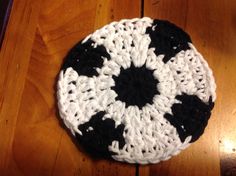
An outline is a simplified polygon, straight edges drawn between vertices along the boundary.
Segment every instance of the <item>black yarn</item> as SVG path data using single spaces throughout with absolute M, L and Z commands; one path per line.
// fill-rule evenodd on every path
M 182 142 L 184 142 L 187 136 L 192 136 L 191 142 L 193 142 L 197 140 L 203 133 L 205 128 L 206 127 L 211 114 L 211 110 L 213 109 L 214 105 L 213 101 L 212 103 L 212 98 L 210 97 L 208 104 L 205 103 L 199 99 L 196 95 L 192 95 L 182 94 L 183 95 L 178 95 L 177 94 L 176 99 L 181 101 L 182 103 L 183 104 L 177 103 L 173 104 L 171 110 L 172 108 L 172 111 L 173 115 L 167 113 L 163 116 L 177 129 L 177 131 Z
M 189 42 L 191 42 L 191 39 L 189 35 L 180 28 L 173 24 L 167 21 L 154 19 L 153 23 L 152 26 L 151 26 L 146 29 L 146 33 L 150 35 L 151 41 L 149 48 L 155 47 L 155 51 L 154 51 L 156 55 L 164 54 L 163 62 L 165 63 L 167 62 L 174 56 L 181 51 L 189 49 L 188 41 Z M 155 30 L 151 29 L 155 26 Z
M 126 103 L 126 107 L 132 105 L 136 105 L 141 109 L 142 107 L 148 103 L 152 104 L 153 102 L 153 97 L 159 93 L 158 88 L 157 90 L 157 85 L 159 82 L 158 80 L 154 78 L 153 74 L 153 70 L 149 70 L 144 66 L 140 67 L 136 67 L 132 64 L 131 63 L 131 67 L 126 69 L 121 68 L 119 76 L 113 76 L 114 82 L 115 80 L 115 86 L 111 87 L 117 94 L 116 100 L 119 100 Z
M 97 73 L 96 68 L 101 68 L 103 65 L 103 57 L 107 58 L 109 61 L 110 57 L 105 47 L 101 45 L 97 45 L 96 47 L 92 46 L 96 43 L 90 39 L 88 39 L 85 43 L 80 42 L 74 46 L 68 54 L 65 59 L 65 62 L 62 68 L 65 71 L 68 67 L 72 67 L 79 75 L 84 75 L 90 77 L 94 76 L 98 76 L 98 71 Z
M 115 140 L 119 142 L 119 148 L 121 149 L 125 145 L 125 141 L 123 136 L 124 126 L 125 125 L 121 124 L 116 127 L 115 126 L 115 121 L 112 119 L 106 118 L 108 119 L 102 120 L 102 119 L 105 114 L 105 112 L 104 111 L 100 111 L 93 115 L 89 121 L 85 123 L 78 126 L 78 128 L 82 133 L 82 135 L 81 135 L 77 133 L 76 136 L 78 140 L 85 149 L 88 152 L 94 156 L 99 157 L 111 158 L 109 156 L 117 154 L 108 150 L 108 146 L 112 144 L 112 140 L 113 142 Z M 89 130 L 89 126 L 93 128 L 93 130 Z

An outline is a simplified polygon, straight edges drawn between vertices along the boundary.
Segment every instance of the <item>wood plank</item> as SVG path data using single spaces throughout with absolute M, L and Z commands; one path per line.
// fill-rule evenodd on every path
M 235 175 L 235 171 L 236 163 L 235 159 L 236 137 L 235 129 L 236 123 L 235 119 L 236 113 L 236 95 L 235 91 L 236 85 L 235 73 L 236 59 L 236 53 L 235 49 L 236 43 L 235 23 L 236 2 L 232 0 L 231 1 L 211 0 L 202 1 L 184 0 L 177 1 L 173 0 L 158 1 L 154 0 L 145 0 L 144 7 L 144 15 L 155 18 L 164 19 L 171 21 L 185 29 L 191 36 L 194 44 L 206 59 L 213 70 L 217 85 L 217 97 L 216 105 L 208 126 L 203 136 L 186 150 L 179 155 L 170 160 L 156 165 L 146 166 L 140 168 L 140 175 L 188 175 L 220 175 L 220 158 L 222 175 Z M 219 140 L 221 143 L 219 146 Z
M 130 11 L 125 0 L 104 1 L 100 0 L 88 0 L 84 1 L 72 0 L 68 1 L 62 0 L 54 1 L 42 0 L 40 13 L 31 54 L 26 80 L 19 111 L 12 148 L 13 152 L 10 158 L 10 162 L 8 166 L 8 175 L 104 175 L 135 175 L 135 166 L 120 163 L 112 161 L 100 160 L 96 160 L 89 156 L 78 146 L 76 141 L 71 137 L 65 127 L 59 119 L 56 103 L 55 91 L 57 78 L 64 57 L 71 47 L 80 40 L 96 29 L 111 21 L 123 18 L 130 18 L 137 17 L 140 12 L 140 4 L 135 0 L 131 0 L 127 3 L 132 9 Z
M 27 72 L 29 60 L 37 22 L 38 14 L 39 10 L 38 5 L 41 1 L 25 0 L 24 2 L 19 0 L 15 0 L 14 2 L 12 11 L 2 47 L 0 54 L 0 132 L 1 136 L 0 145 L 0 171 L 1 175 L 5 175 L 10 158 L 12 155 L 12 145 L 15 127 L 16 126 L 17 116 L 20 104 L 22 92 L 24 87 L 25 77 Z
M 55 95 L 55 85 L 56 77 L 66 52 L 79 40 L 95 30 L 111 21 L 126 18 L 138 17 L 140 13 L 140 1 L 133 0 L 129 1 L 121 0 L 108 1 L 98 0 L 79 1 L 75 0 L 68 1 L 60 0 L 56 2 L 50 1 L 15 0 L 11 16 L 0 55 L 0 132 L 4 139 L 0 141 L 0 175 L 135 175 L 135 166 L 104 160 L 95 160 L 86 154 L 82 150 L 63 128 L 57 113 Z M 201 139 L 179 155 L 168 161 L 154 165 L 140 167 L 140 175 L 220 175 L 220 158 L 222 175 L 235 175 L 235 160 L 236 136 L 235 129 L 236 123 L 235 119 L 236 113 L 236 96 L 235 92 L 236 82 L 234 69 L 236 65 L 235 59 L 236 53 L 235 49 L 236 39 L 235 30 L 236 26 L 235 17 L 236 8 L 235 1 L 208 0 L 204 1 L 167 0 L 163 1 L 145 0 L 144 7 L 144 16 L 167 19 L 182 27 L 191 34 L 194 43 L 199 50 L 206 58 L 214 72 L 218 87 L 217 91 L 218 97 L 213 114 L 205 133 Z

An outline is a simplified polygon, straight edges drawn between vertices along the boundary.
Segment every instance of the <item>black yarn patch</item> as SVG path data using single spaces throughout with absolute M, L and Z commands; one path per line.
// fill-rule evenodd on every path
M 109 156 L 117 154 L 108 150 L 108 146 L 112 144 L 112 140 L 113 142 L 115 140 L 119 142 L 119 148 L 121 149 L 125 145 L 125 141 L 123 136 L 124 126 L 125 125 L 121 124 L 116 127 L 115 126 L 115 121 L 112 119 L 108 119 L 102 120 L 103 116 L 105 115 L 105 111 L 100 111 L 91 117 L 91 119 L 87 122 L 78 126 L 78 128 L 82 133 L 82 135 L 76 134 L 76 136 L 78 140 L 85 149 L 88 152 L 94 156 L 99 157 L 111 158 Z M 89 130 L 89 126 L 90 127 L 94 128 L 91 130 Z
M 183 103 L 181 104 L 179 103 L 173 104 L 172 109 L 171 107 L 173 115 L 167 113 L 163 116 L 177 129 L 177 131 L 182 142 L 184 142 L 187 136 L 192 136 L 191 142 L 193 142 L 197 140 L 203 133 L 205 128 L 206 127 L 211 114 L 211 110 L 213 109 L 214 105 L 213 101 L 212 103 L 212 98 L 210 97 L 208 104 L 207 104 L 203 102 L 195 95 L 190 95 L 184 94 L 182 95 L 178 95 L 177 94 L 176 99 L 181 101 Z
M 98 76 L 98 71 L 97 73 L 96 68 L 101 68 L 103 65 L 103 57 L 107 58 L 109 61 L 110 57 L 105 47 L 101 45 L 97 45 L 96 47 L 92 46 L 96 43 L 90 39 L 88 39 L 85 43 L 80 42 L 74 46 L 68 54 L 65 59 L 66 59 L 62 69 L 65 70 L 69 67 L 71 67 L 80 75 L 84 75 L 90 77 L 94 76 Z
M 153 74 L 153 70 L 148 70 L 145 66 L 139 67 L 135 67 L 132 63 L 130 68 L 126 69 L 121 68 L 119 76 L 113 76 L 113 78 L 115 82 L 115 86 L 111 87 L 117 94 L 116 100 L 119 100 L 126 103 L 126 107 L 132 105 L 137 105 L 140 109 L 148 103 L 152 104 L 153 102 L 153 97 L 159 93 L 158 88 L 157 90 L 157 85 L 159 82 L 158 80 L 154 78 Z
M 173 24 L 167 21 L 161 20 L 156 20 L 156 18 L 153 22 L 152 26 L 151 26 L 146 29 L 146 33 L 150 35 L 151 41 L 149 48 L 155 47 L 155 51 L 154 51 L 156 55 L 164 54 L 163 62 L 165 63 L 167 62 L 174 56 L 182 50 L 185 50 L 190 49 L 188 43 L 189 42 L 191 42 L 191 39 L 189 35 L 180 28 Z M 153 28 L 155 29 L 153 31 L 152 27 Z

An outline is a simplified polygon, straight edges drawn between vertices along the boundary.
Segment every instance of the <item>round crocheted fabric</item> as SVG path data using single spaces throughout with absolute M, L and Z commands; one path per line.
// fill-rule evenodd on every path
M 123 20 L 109 24 L 91 34 L 74 46 L 67 56 L 59 76 L 57 93 L 60 115 L 65 124 L 83 147 L 93 155 L 112 158 L 116 160 L 132 163 L 156 163 L 162 160 L 166 160 L 177 154 L 191 143 L 195 141 L 202 135 L 210 117 L 216 96 L 215 91 L 216 87 L 212 72 L 207 63 L 193 45 L 190 36 L 177 26 L 167 21 L 159 20 L 153 20 L 149 18 L 137 18 L 129 20 Z

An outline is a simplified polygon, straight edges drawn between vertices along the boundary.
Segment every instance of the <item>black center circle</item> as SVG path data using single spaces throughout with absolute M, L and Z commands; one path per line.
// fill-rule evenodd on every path
M 113 78 L 115 82 L 115 86 L 111 87 L 111 89 L 115 91 L 117 94 L 116 100 L 119 100 L 126 103 L 126 107 L 131 105 L 135 105 L 139 107 L 140 109 L 148 103 L 151 104 L 153 103 L 153 97 L 159 93 L 158 88 L 157 90 L 157 85 L 159 82 L 153 75 L 153 70 L 150 70 L 144 66 L 140 67 L 136 67 L 132 64 L 131 63 L 131 67 L 127 68 L 128 69 L 121 68 L 119 76 L 115 76 L 111 77 Z

